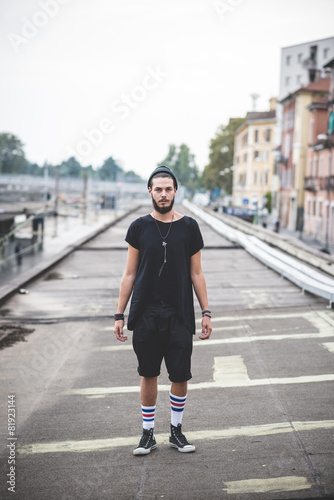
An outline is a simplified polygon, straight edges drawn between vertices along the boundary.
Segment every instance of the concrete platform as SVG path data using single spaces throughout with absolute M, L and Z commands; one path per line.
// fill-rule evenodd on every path
M 18 341 L 0 350 L 0 404 L 2 462 L 0 496 L 5 499 L 14 497 L 6 483 L 9 449 L 5 446 L 15 437 L 15 497 L 21 500 L 120 499 L 240 499 L 251 500 L 334 498 L 334 311 L 326 309 L 326 301 L 300 292 L 300 290 L 200 223 L 206 245 L 202 253 L 202 264 L 206 276 L 214 329 L 210 341 L 203 342 L 194 337 L 193 370 L 183 422 L 184 433 L 196 446 L 196 453 L 186 455 L 168 447 L 170 410 L 168 397 L 169 383 L 164 366 L 160 377 L 155 429 L 158 448 L 146 457 L 134 457 L 131 450 L 137 445 L 141 432 L 141 418 L 138 375 L 130 338 L 124 346 L 114 339 L 112 316 L 115 312 L 119 285 L 126 259 L 125 232 L 130 222 L 142 213 L 137 211 L 87 243 L 29 285 L 30 295 L 13 295 L 0 309 L 3 324 L 18 330 Z M 16 419 L 14 436 L 9 436 L 7 428 L 8 412 L 7 397 L 13 394 L 15 398 Z M 200 311 L 195 301 L 198 327 Z

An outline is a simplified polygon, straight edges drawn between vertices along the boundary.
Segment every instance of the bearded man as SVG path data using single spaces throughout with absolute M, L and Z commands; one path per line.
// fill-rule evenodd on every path
M 193 296 L 194 290 L 202 310 L 202 334 L 198 337 L 202 340 L 209 339 L 212 331 L 211 322 L 211 312 L 208 305 L 206 284 L 201 264 L 201 250 L 204 244 L 198 224 L 193 218 L 174 211 L 174 203 L 178 185 L 176 177 L 169 167 L 162 165 L 154 170 L 148 180 L 148 191 L 153 203 L 153 212 L 130 223 L 125 240 L 128 244 L 128 254 L 126 267 L 121 282 L 117 312 L 114 316 L 115 320 L 114 333 L 119 341 L 124 342 L 128 339 L 124 334 L 124 312 L 132 293 L 127 329 L 133 331 L 133 347 L 138 359 L 138 372 L 141 377 L 141 404 L 143 427 L 142 436 L 138 446 L 132 451 L 135 456 L 146 455 L 157 447 L 154 432 L 155 413 L 158 390 L 158 381 L 162 360 L 164 359 L 171 384 L 170 396 L 171 418 L 169 445 L 184 453 L 195 451 L 195 446 L 189 443 L 182 431 L 182 419 L 187 397 L 188 380 L 192 379 L 191 368 L 191 360 L 193 337 L 195 333 L 195 318 Z

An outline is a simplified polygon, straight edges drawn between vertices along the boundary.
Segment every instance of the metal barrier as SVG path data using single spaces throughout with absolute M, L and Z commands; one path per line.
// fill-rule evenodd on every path
M 330 278 L 282 252 L 271 247 L 254 236 L 249 235 L 231 227 L 187 200 L 183 201 L 184 206 L 211 227 L 222 236 L 231 241 L 239 244 L 250 254 L 281 275 L 301 288 L 302 290 L 321 297 L 327 299 L 329 302 L 328 308 L 332 308 L 334 300 L 334 280 Z

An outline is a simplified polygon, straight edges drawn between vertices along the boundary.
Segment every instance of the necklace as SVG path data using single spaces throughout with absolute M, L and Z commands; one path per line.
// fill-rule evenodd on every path
M 174 210 L 173 213 L 171 221 L 167 232 L 165 236 L 163 236 L 160 230 L 157 220 L 153 217 L 162 240 L 162 245 L 164 248 L 164 260 L 162 265 L 159 271 L 159 278 L 165 265 L 167 261 L 167 254 L 166 252 L 167 242 L 165 241 L 169 234 L 171 229 L 174 218 Z

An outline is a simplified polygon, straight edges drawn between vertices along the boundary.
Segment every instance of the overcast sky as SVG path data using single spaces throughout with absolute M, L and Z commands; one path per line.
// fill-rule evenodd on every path
M 258 92 L 257 110 L 267 110 L 269 98 L 278 94 L 280 53 L 282 47 L 333 36 L 334 0 L 41 0 L 0 0 L 1 50 L 0 107 L 0 132 L 12 132 L 24 142 L 26 156 L 31 162 L 56 164 L 74 154 L 82 165 L 100 166 L 109 155 L 117 159 L 125 170 L 133 170 L 145 178 L 167 154 L 169 144 L 186 143 L 194 154 L 200 171 L 208 162 L 209 144 L 220 124 L 227 124 L 230 117 L 244 116 L 252 108 L 251 93 Z

